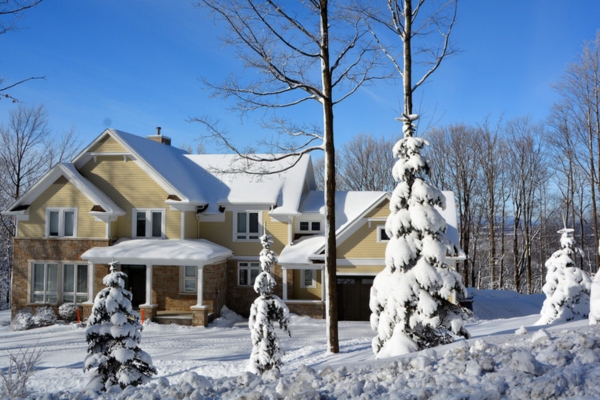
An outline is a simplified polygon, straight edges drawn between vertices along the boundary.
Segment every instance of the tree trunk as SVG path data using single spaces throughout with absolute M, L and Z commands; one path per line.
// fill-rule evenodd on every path
M 332 91 L 332 85 L 330 69 L 328 30 L 328 14 L 327 1 L 323 0 L 320 11 L 322 40 L 321 47 L 322 76 L 323 92 L 325 96 L 322 100 L 324 120 L 325 173 L 325 215 L 326 255 L 325 266 L 327 274 L 327 297 L 326 306 L 328 346 L 328 353 L 339 353 L 338 322 L 337 291 L 337 264 L 335 225 L 335 159 L 334 136 L 334 121 Z
M 404 0 L 405 15 L 404 22 L 405 29 L 404 30 L 406 33 L 403 39 L 404 74 L 403 78 L 404 98 L 404 112 L 407 116 L 412 114 L 413 106 L 413 101 L 412 96 L 413 92 L 412 83 L 412 53 L 411 49 L 412 21 L 412 15 L 413 13 L 411 0 Z

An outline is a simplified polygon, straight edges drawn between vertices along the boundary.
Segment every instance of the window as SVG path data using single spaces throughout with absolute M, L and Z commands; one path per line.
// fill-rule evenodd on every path
M 259 262 L 238 262 L 238 286 L 253 286 L 255 281 L 256 277 L 260 274 L 261 270 Z
M 301 221 L 299 227 L 301 232 L 320 232 L 321 230 L 321 222 L 317 221 Z
M 33 263 L 32 302 L 37 303 L 47 303 L 56 304 L 58 300 L 58 264 L 54 263 Z
M 183 276 L 183 292 L 190 293 L 197 293 L 197 266 L 185 266 Z
M 259 238 L 260 234 L 260 219 L 259 212 L 236 212 L 235 227 L 235 240 L 254 240 Z
M 378 233 L 377 240 L 379 242 L 388 242 L 390 239 L 387 234 L 385 228 L 385 226 L 378 226 L 377 229 Z
M 133 209 L 133 237 L 144 238 L 160 238 L 164 237 L 165 215 L 164 209 Z
M 316 270 L 304 269 L 306 270 L 301 270 L 301 287 L 304 288 L 315 288 L 317 287 L 316 276 Z
M 88 288 L 87 284 L 88 280 L 88 268 L 87 264 L 63 264 L 63 276 L 62 299 L 63 302 L 81 303 L 88 300 Z
M 46 237 L 76 237 L 77 215 L 77 208 L 48 208 L 46 211 Z

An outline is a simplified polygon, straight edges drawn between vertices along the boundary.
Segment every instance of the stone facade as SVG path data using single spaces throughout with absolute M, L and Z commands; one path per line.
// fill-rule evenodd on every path
M 109 239 L 59 239 L 37 238 L 14 238 L 13 278 L 11 315 L 15 314 L 17 310 L 26 307 L 33 309 L 47 305 L 41 304 L 31 303 L 30 298 L 29 284 L 30 264 L 31 261 L 60 261 L 64 260 L 73 261 L 81 260 L 81 256 L 84 252 L 93 247 L 104 247 L 109 245 Z M 97 268 L 95 283 L 95 293 L 102 288 L 102 278 L 108 270 L 108 267 L 100 279 L 98 279 L 101 268 Z M 56 312 L 59 305 L 52 305 Z M 84 318 L 86 311 L 84 308 Z
M 285 302 L 290 312 L 300 315 L 307 316 L 317 319 L 325 319 L 325 303 L 320 301 L 293 301 L 291 302 Z
M 197 297 L 196 293 L 184 293 L 181 291 L 180 272 L 180 267 L 176 266 L 153 266 L 153 284 L 152 303 L 158 305 L 155 311 L 190 311 L 190 307 L 197 305 Z M 227 296 L 227 264 L 225 263 L 204 266 L 203 271 L 203 305 L 208 306 L 208 313 L 214 313 L 215 317 L 220 316 L 220 310 L 224 303 Z

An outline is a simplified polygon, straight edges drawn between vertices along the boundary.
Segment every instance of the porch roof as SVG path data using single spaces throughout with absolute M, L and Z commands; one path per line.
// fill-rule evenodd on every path
M 92 248 L 83 253 L 81 258 L 90 262 L 104 264 L 115 261 L 125 264 L 172 265 L 178 266 L 189 265 L 207 265 L 225 261 L 234 254 L 232 250 L 203 239 L 192 240 L 180 239 L 119 239 L 113 246 Z

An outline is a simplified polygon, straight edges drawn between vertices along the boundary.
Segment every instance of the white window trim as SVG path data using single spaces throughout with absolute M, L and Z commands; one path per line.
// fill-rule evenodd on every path
M 377 228 L 377 242 L 380 243 L 385 243 L 389 242 L 389 239 L 383 239 L 381 236 L 382 230 L 385 231 L 385 225 L 377 225 L 376 230 Z
M 87 263 L 77 262 L 63 261 L 58 263 L 60 272 L 59 274 L 61 279 L 59 286 L 61 290 L 60 291 L 59 301 L 63 304 L 65 294 L 72 295 L 74 299 L 76 304 L 82 304 L 77 302 L 77 295 L 85 294 L 87 297 L 89 293 L 87 287 L 85 292 L 81 291 L 77 291 L 77 285 L 78 266 L 85 266 L 87 272 L 88 265 Z M 65 292 L 64 286 L 64 282 L 65 270 L 66 265 L 72 265 L 75 267 L 74 270 L 75 275 L 74 278 L 74 286 L 76 291 L 72 292 Z M 89 284 L 86 277 L 86 285 Z M 89 301 L 89 297 L 88 299 L 83 301 L 84 302 Z
M 28 290 L 28 298 L 27 303 L 33 305 L 50 304 L 55 305 L 64 303 L 63 295 L 64 281 L 64 267 L 66 264 L 79 265 L 84 265 L 88 266 L 88 264 L 82 263 L 81 260 L 77 261 L 69 260 L 29 260 L 29 275 L 27 280 Z M 51 303 L 46 301 L 42 302 L 34 302 L 33 298 L 35 293 L 34 288 L 34 264 L 45 264 L 43 265 L 53 264 L 57 264 L 57 283 L 56 296 L 57 300 L 56 303 Z M 77 293 L 85 293 L 83 292 L 75 292 L 75 301 Z M 47 272 L 46 267 L 44 273 L 46 276 Z M 86 296 L 88 293 L 86 290 Z M 53 291 L 48 293 L 54 293 Z M 81 304 L 80 302 L 75 304 Z
M 244 285 L 240 284 L 240 271 L 243 270 L 249 271 L 253 269 L 258 269 L 259 273 L 261 272 L 260 261 L 239 261 L 237 264 L 237 286 L 246 287 L 253 287 L 254 283 L 251 279 L 251 273 L 247 271 L 247 276 L 248 284 Z
M 254 210 L 242 210 L 238 211 L 233 211 L 233 228 L 232 237 L 234 242 L 255 242 L 262 236 L 263 232 L 263 222 L 262 211 Z M 258 238 L 249 239 L 250 233 L 246 230 L 246 239 L 239 239 L 237 230 L 238 226 L 238 213 L 244 213 L 248 214 L 253 213 L 258 213 L 258 232 L 257 234 Z M 249 230 L 249 218 L 248 216 L 247 227 Z
M 132 208 L 132 238 L 157 238 L 152 236 L 152 223 L 151 216 L 152 212 L 161 212 L 161 234 L 160 238 L 166 238 L 166 208 Z M 137 236 L 137 212 L 146 212 L 146 232 L 145 236 Z
M 317 270 L 315 269 L 303 269 L 301 270 L 300 271 L 300 287 L 303 288 L 317 288 Z M 304 275 L 306 271 L 310 271 L 312 274 L 312 284 L 310 285 L 306 285 L 305 282 Z
M 189 295 L 193 295 L 197 294 L 197 289 L 198 267 L 196 266 L 189 265 L 186 267 L 193 267 L 195 272 L 194 277 L 192 277 L 186 278 L 185 274 L 185 270 L 186 266 L 181 266 L 180 269 L 180 293 L 183 294 Z M 187 280 L 191 280 L 193 279 L 194 280 L 196 288 L 194 291 L 186 291 L 185 288 L 185 281 Z
M 78 208 L 68 207 L 50 207 L 46 209 L 45 233 L 45 237 L 53 237 L 51 238 L 63 237 L 72 238 L 77 237 Z M 64 212 L 72 211 L 74 215 L 73 222 L 73 236 L 64 236 Z M 50 212 L 58 212 L 58 227 L 59 229 L 58 236 L 50 236 Z
M 297 226 L 297 232 L 302 234 L 307 233 L 318 233 L 323 232 L 323 225 L 324 225 L 323 221 L 319 220 L 312 219 L 310 220 L 302 220 L 298 221 Z M 308 230 L 301 230 L 301 223 L 308 223 Z M 319 223 L 321 228 L 317 230 L 313 229 L 313 223 Z

